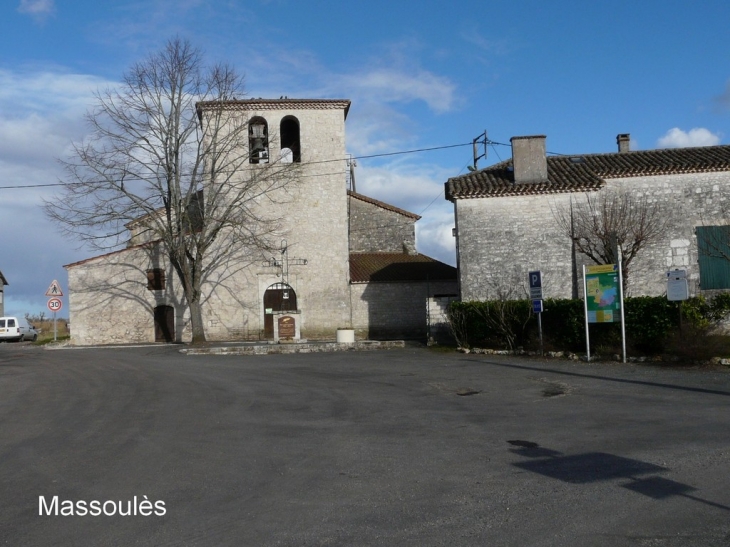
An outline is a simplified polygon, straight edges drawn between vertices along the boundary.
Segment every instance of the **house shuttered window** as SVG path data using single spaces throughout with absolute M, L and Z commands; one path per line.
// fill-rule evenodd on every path
M 696 232 L 698 247 L 698 261 L 700 273 L 700 286 L 701 290 L 726 289 L 730 288 L 730 226 L 702 226 L 696 228 Z
M 165 290 L 165 271 L 161 269 L 151 269 L 147 271 L 147 290 Z

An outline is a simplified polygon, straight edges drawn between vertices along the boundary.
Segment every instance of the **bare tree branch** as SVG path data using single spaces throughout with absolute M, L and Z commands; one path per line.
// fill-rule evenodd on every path
M 553 209 L 553 215 L 561 231 L 570 238 L 578 251 L 597 264 L 613 264 L 617 262 L 616 250 L 620 248 L 622 256 L 622 271 L 625 290 L 627 286 L 631 262 L 645 247 L 661 239 L 671 219 L 656 201 L 652 201 L 647 195 L 638 195 L 625 190 L 605 190 L 596 194 L 587 192 L 583 200 L 571 201 L 570 205 Z
M 201 309 L 202 287 L 208 277 L 219 267 L 242 267 L 260 260 L 263 252 L 273 249 L 281 219 L 260 205 L 266 201 L 287 200 L 287 188 L 297 180 L 297 164 L 272 162 L 252 168 L 249 161 L 248 118 L 245 112 L 224 108 L 232 100 L 244 97 L 244 81 L 231 66 L 221 64 L 205 67 L 201 52 L 187 41 L 175 38 L 160 51 L 131 67 L 118 88 L 97 92 L 95 106 L 85 117 L 92 131 L 90 138 L 75 145 L 70 159 L 62 161 L 66 176 L 62 199 L 46 202 L 46 214 L 60 225 L 63 232 L 99 250 L 114 249 L 127 242 L 129 229 L 137 242 L 156 242 L 167 256 L 180 281 L 191 316 L 194 343 L 205 341 Z

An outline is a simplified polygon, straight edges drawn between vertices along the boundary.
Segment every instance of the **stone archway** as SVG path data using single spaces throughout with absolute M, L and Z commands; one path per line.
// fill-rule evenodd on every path
M 290 285 L 283 283 L 277 283 L 268 287 L 264 293 L 263 301 L 264 313 L 264 338 L 269 339 L 273 339 L 274 335 L 274 319 L 273 312 L 278 311 L 297 311 L 297 304 L 296 293 Z

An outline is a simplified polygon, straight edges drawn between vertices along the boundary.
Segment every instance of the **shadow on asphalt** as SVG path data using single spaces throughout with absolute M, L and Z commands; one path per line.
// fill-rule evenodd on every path
M 621 479 L 631 480 L 621 487 L 657 500 L 663 500 L 676 495 L 714 507 L 730 511 L 730 507 L 691 495 L 697 489 L 691 486 L 658 476 L 641 477 L 645 475 L 653 475 L 669 471 L 667 468 L 650 463 L 600 452 L 595 452 L 573 455 L 565 455 L 557 451 L 541 447 L 536 443 L 516 440 L 507 442 L 520 448 L 509 449 L 512 453 L 530 459 L 511 464 L 518 468 L 572 484 L 583 484 Z
M 486 364 L 503 367 L 542 372 L 549 372 L 562 375 L 576 377 L 602 380 L 619 383 L 624 383 L 679 390 L 725 396 L 730 396 L 730 392 L 726 391 L 708 389 L 653 382 L 641 380 L 633 380 L 621 378 L 614 378 L 590 374 L 572 372 L 548 368 L 495 362 L 472 359 L 464 359 L 462 360 L 474 363 Z

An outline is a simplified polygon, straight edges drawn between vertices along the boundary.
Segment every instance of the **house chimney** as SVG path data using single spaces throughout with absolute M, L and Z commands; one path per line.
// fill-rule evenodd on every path
M 515 183 L 520 184 L 541 183 L 548 181 L 547 170 L 547 163 L 545 142 L 546 138 L 544 135 L 533 136 L 511 137 L 514 177 Z
M 616 139 L 618 146 L 618 153 L 625 153 L 630 151 L 630 134 L 626 133 L 627 134 L 618 134 Z

